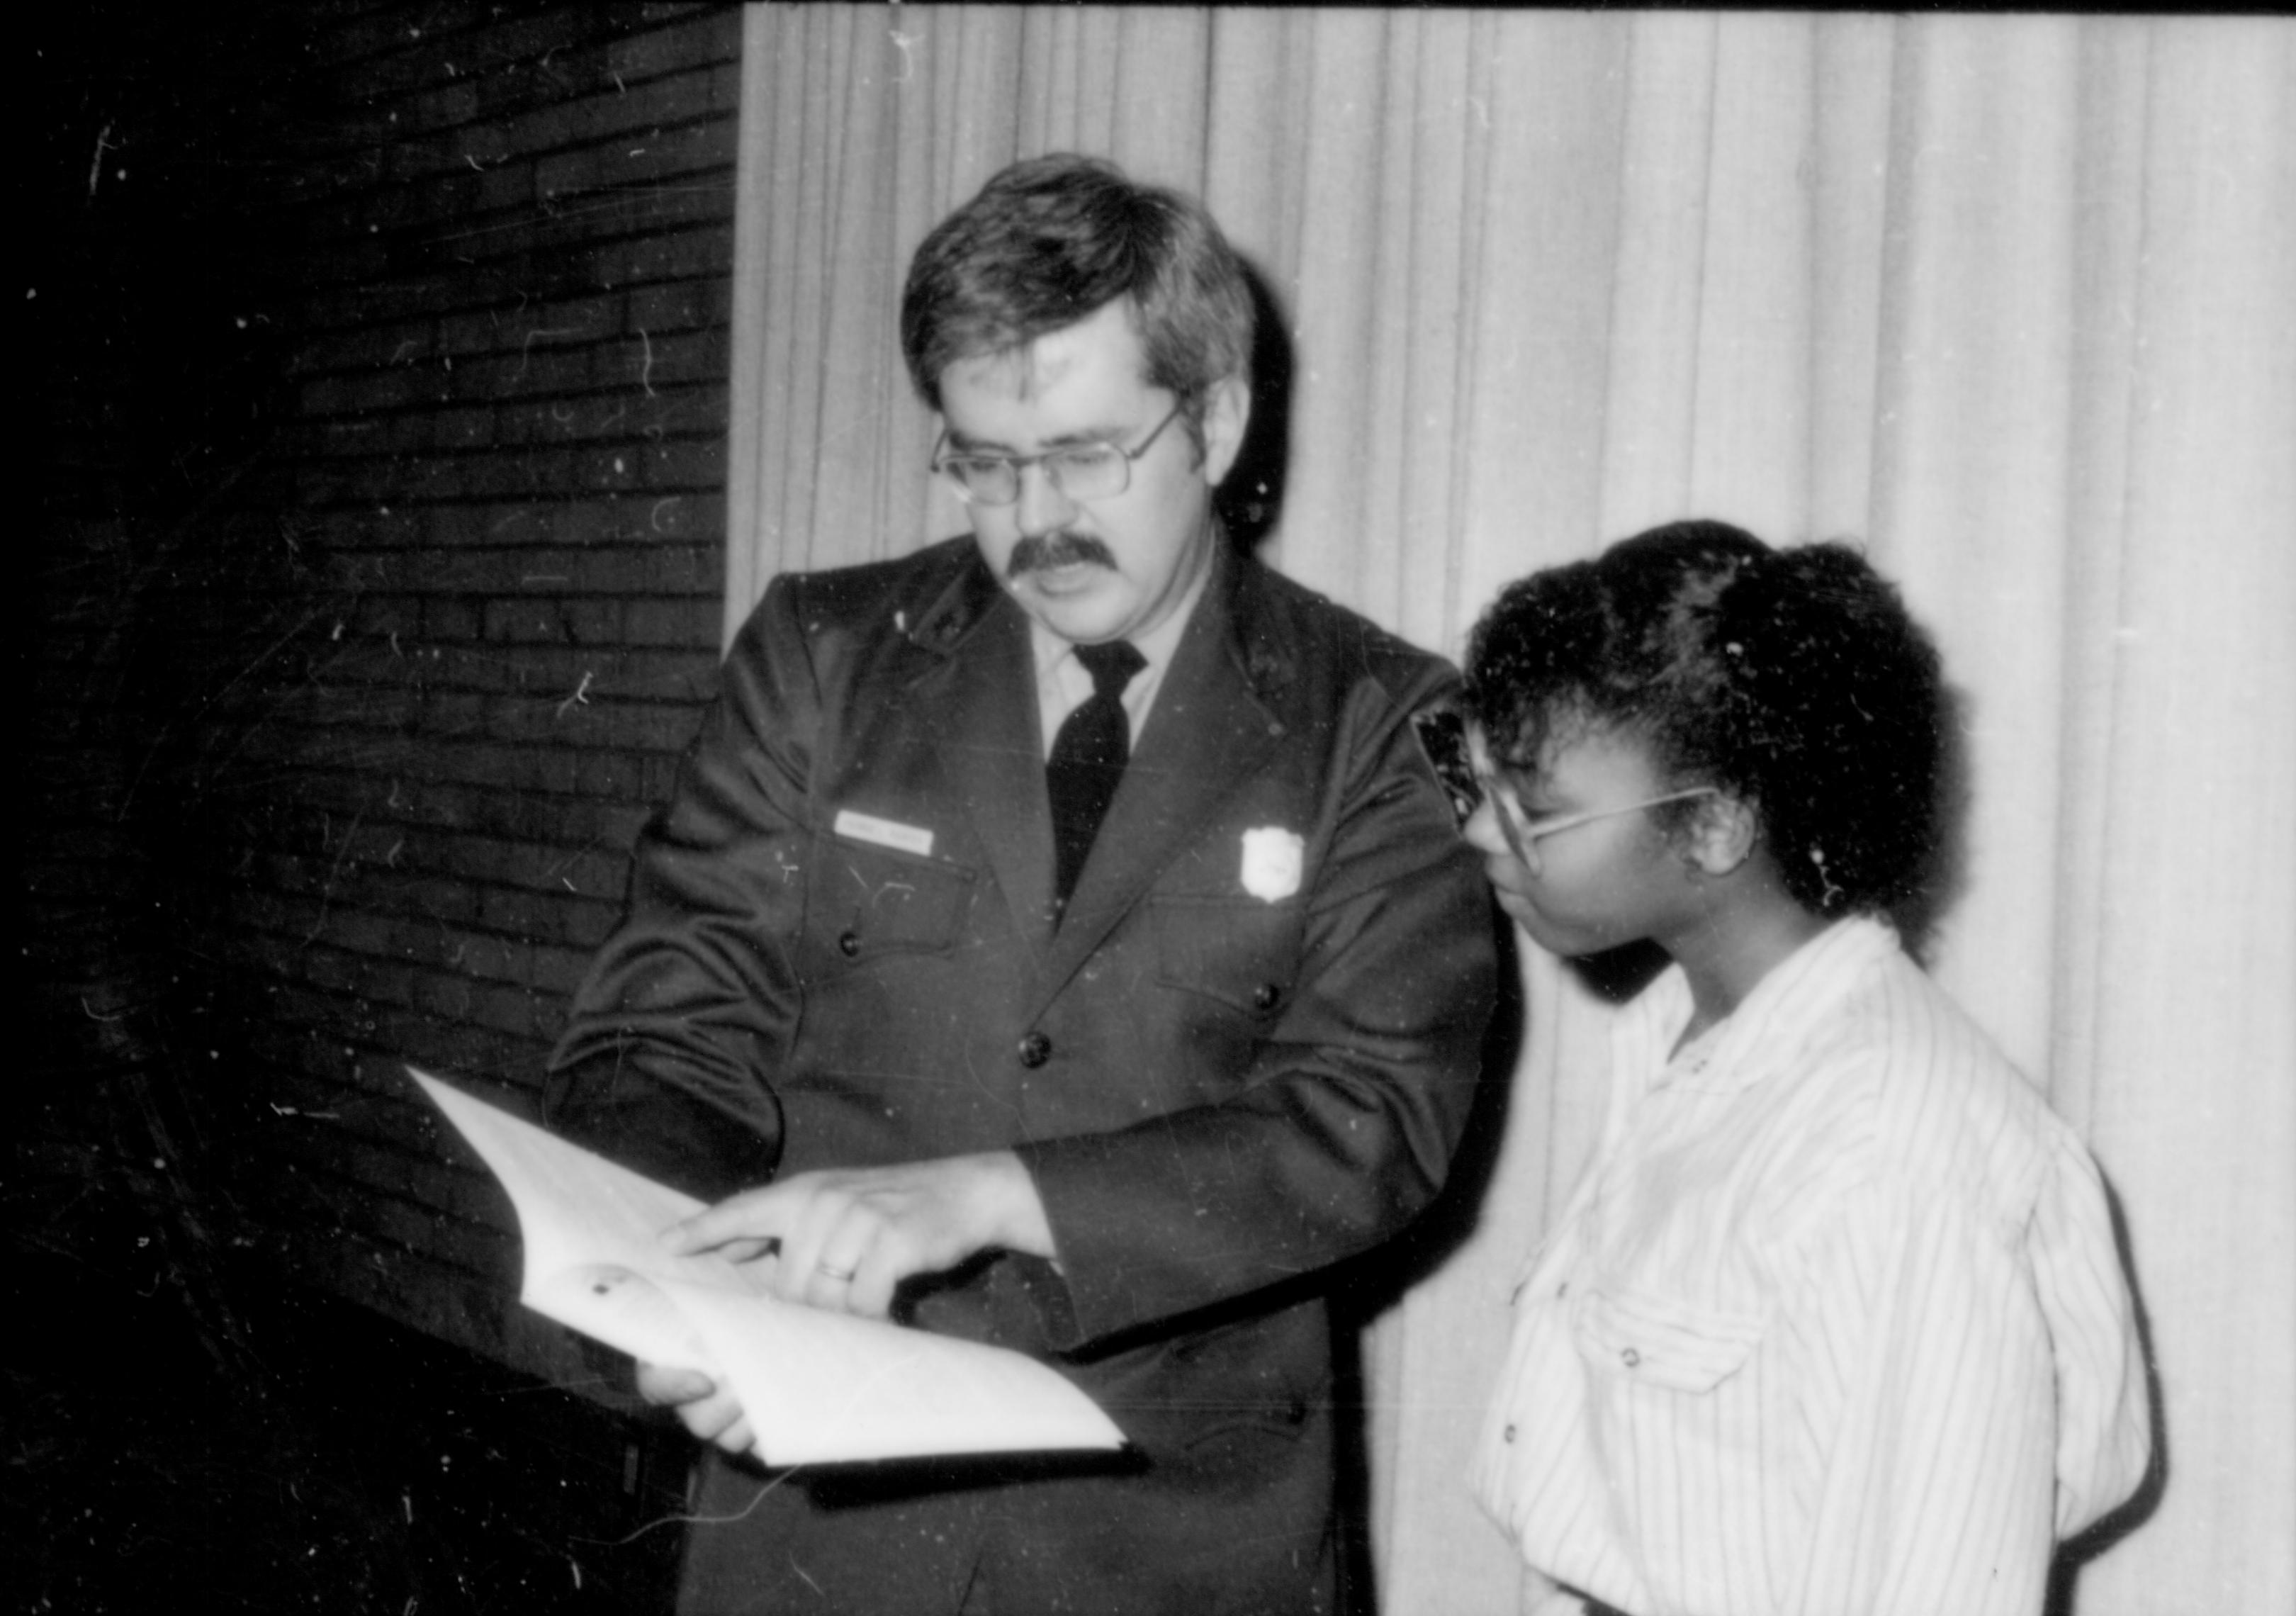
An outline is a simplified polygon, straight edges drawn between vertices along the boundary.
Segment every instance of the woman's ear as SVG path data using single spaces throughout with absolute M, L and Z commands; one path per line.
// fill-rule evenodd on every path
M 1718 793 L 1699 800 L 1685 832 L 1685 857 L 1699 874 L 1718 878 L 1736 872 L 1752 855 L 1759 841 L 1759 815 L 1754 804 L 1735 795 Z

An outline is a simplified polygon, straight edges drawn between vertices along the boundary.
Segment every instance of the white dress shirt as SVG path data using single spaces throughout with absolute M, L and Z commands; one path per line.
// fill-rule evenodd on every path
M 1513 1341 L 1475 1466 L 1478 1494 L 1535 1571 L 1636 1616 L 2028 1616 L 2040 1610 L 2054 1540 L 2094 1521 L 2138 1486 L 2150 1456 L 2147 1393 L 2132 1310 L 2098 1173 L 2079 1139 L 1877 921 L 1837 923 L 1771 972 L 1730 1017 L 1675 1054 L 1693 1006 L 1680 970 L 1669 970 L 1623 1013 L 1614 1036 L 1611 1107 L 1595 1161 L 1516 1294 Z
M 1218 568 L 1217 561 L 1204 566 L 1168 615 L 1153 628 L 1129 638 L 1144 662 L 1130 679 L 1122 695 L 1132 744 L 1136 749 L 1164 677 L 1197 603 Z M 1075 646 L 1031 617 L 1030 630 L 1041 723 L 1041 742 L 1047 759 L 1063 720 L 1094 693 L 1092 676 L 1075 654 Z

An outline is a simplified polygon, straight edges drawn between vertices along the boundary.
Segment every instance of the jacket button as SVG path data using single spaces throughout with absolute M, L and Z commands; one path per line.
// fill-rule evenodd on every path
M 1634 1347 L 1627 1347 L 1620 1351 L 1620 1360 L 1628 1368 L 1632 1369 L 1637 1366 L 1641 1361 L 1641 1355 Z
M 1025 1068 L 1035 1069 L 1043 1066 L 1050 1057 L 1052 1044 L 1048 1037 L 1040 1030 L 1032 1030 L 1021 1040 L 1018 1046 L 1018 1057 Z
M 1271 982 L 1263 982 L 1255 988 L 1253 995 L 1253 1003 L 1256 1008 L 1264 1012 L 1275 1007 L 1281 997 L 1279 987 Z
M 861 950 L 861 942 L 856 931 L 849 930 L 840 934 L 836 945 L 840 952 L 847 958 L 856 957 Z

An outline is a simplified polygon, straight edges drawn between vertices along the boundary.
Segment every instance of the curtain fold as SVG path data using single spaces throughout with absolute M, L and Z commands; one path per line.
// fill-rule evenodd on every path
M 1931 950 L 1936 971 L 2091 1141 L 2120 1196 L 2159 1365 L 2170 1464 L 2156 1511 L 2082 1575 L 2083 1615 L 2296 1608 L 2296 27 L 2285 20 L 1012 7 L 750 7 L 745 48 L 729 509 L 728 633 L 775 572 L 878 558 L 963 528 L 962 512 L 923 472 L 936 429 L 906 387 L 894 332 L 901 275 L 924 231 L 1008 160 L 1049 149 L 1085 149 L 1203 196 L 1272 291 L 1292 346 L 1289 456 L 1268 560 L 1418 643 L 1456 656 L 1472 618 L 1503 582 L 1671 516 L 1720 515 L 1775 539 L 1859 538 L 1936 634 L 1965 704 L 1970 804 L 1957 881 Z M 1379 1324 L 1370 1341 L 1376 1553 L 1385 1610 L 1443 1616 L 1513 1609 L 1519 1569 L 1462 1481 L 1518 1269 L 1583 1163 L 1599 1120 L 1605 1009 L 1568 971 L 1533 955 L 1496 1173 L 1472 1236 Z

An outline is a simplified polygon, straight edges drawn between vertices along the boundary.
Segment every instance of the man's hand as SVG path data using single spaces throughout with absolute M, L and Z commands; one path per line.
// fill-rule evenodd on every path
M 729 1390 L 718 1387 L 710 1378 L 693 1370 L 665 1367 L 640 1361 L 637 1365 L 636 1385 L 641 1395 L 652 1404 L 669 1407 L 692 1434 L 699 1440 L 714 1442 L 729 1453 L 738 1456 L 750 1452 L 756 1442 L 744 1412 Z
M 1025 1168 L 1012 1152 L 998 1152 L 873 1169 L 816 1170 L 735 1195 L 667 1230 L 664 1239 L 680 1255 L 723 1247 L 740 1259 L 777 1243 L 780 1259 L 769 1267 L 771 1289 L 783 1300 L 869 1317 L 886 1316 L 897 1284 L 914 1275 L 943 1272 L 983 1250 L 1002 1249 L 1052 1259 L 1056 1255 L 1041 1202 Z

